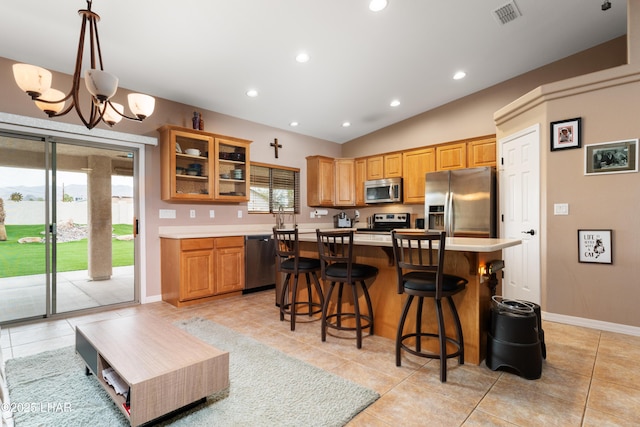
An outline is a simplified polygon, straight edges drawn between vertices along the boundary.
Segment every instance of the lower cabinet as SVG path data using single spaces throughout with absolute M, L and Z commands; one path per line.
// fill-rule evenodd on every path
M 231 237 L 178 239 L 161 238 L 161 282 L 163 300 L 179 307 L 215 299 L 222 295 L 242 291 L 244 287 L 244 239 L 241 235 Z

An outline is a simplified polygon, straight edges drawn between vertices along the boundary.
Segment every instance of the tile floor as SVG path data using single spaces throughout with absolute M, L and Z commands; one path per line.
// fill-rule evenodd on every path
M 289 331 L 289 322 L 280 322 L 272 290 L 179 309 L 162 302 L 115 310 L 79 317 L 2 328 L 0 335 L 3 359 L 27 356 L 44 350 L 73 345 L 75 324 L 145 312 L 160 316 L 170 321 L 200 316 L 234 329 L 297 358 L 376 390 L 382 397 L 350 422 L 349 426 L 588 426 L 623 426 L 640 425 L 640 369 L 636 363 L 640 358 L 640 337 L 631 336 L 548 322 L 543 323 L 547 352 L 542 378 L 530 382 L 507 372 L 494 372 L 484 366 L 450 364 L 447 383 L 440 383 L 438 373 L 439 361 L 406 357 L 401 368 L 395 366 L 393 340 L 374 336 L 365 338 L 362 350 L 357 350 L 354 341 L 329 336 L 326 343 L 321 342 L 318 322 L 297 322 L 295 332 Z

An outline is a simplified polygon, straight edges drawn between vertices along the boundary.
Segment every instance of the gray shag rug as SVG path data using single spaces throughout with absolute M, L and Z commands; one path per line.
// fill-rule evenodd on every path
M 161 425 L 192 426 L 342 426 L 380 397 L 376 392 L 296 359 L 218 324 L 201 318 L 195 318 L 176 325 L 211 345 L 230 353 L 230 388 L 207 398 L 206 402 L 162 422 Z M 93 376 L 86 376 L 84 363 L 71 347 L 6 361 L 6 375 L 11 403 L 16 411 L 13 415 L 16 426 L 128 426 L 128 422 Z

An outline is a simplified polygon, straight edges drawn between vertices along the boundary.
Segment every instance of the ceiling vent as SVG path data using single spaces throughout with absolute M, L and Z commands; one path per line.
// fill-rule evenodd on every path
M 520 16 L 522 16 L 517 6 L 513 0 L 512 1 L 504 5 L 493 11 L 493 14 L 497 21 L 503 25 L 514 20 Z

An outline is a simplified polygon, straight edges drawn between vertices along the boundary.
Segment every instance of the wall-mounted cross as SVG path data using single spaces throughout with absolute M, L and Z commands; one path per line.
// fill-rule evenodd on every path
M 278 140 L 279 139 L 275 138 L 273 143 L 270 144 L 271 147 L 274 147 L 275 157 L 276 158 L 278 158 L 278 149 L 283 147 L 282 146 L 281 144 L 278 144 Z

